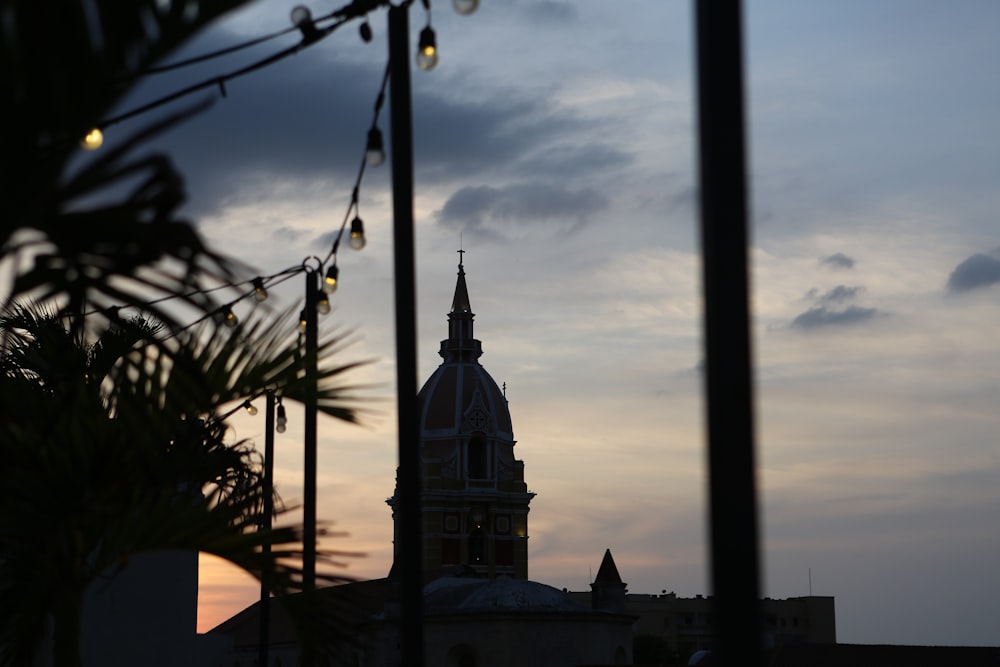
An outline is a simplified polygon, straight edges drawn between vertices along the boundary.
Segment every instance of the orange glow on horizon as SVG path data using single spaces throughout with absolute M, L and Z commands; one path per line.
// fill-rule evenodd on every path
M 199 553 L 199 576 L 197 633 L 205 633 L 260 599 L 260 585 L 256 579 L 239 568 L 222 559 L 206 553 Z

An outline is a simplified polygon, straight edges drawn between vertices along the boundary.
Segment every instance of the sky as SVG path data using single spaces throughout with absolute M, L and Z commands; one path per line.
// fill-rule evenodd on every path
M 751 227 L 752 305 L 763 595 L 777 597 L 835 595 L 839 642 L 1000 646 L 1000 446 L 1000 228 L 1000 77 L 1000 5 L 990 0 L 947 3 L 916 0 L 814 2 L 745 2 Z M 413 71 L 419 378 L 437 367 L 461 246 L 484 366 L 506 390 L 531 501 L 529 553 L 532 580 L 584 591 L 608 547 L 631 593 L 709 594 L 707 541 L 693 46 L 690 3 L 666 0 L 628 2 L 483 0 L 478 12 L 465 18 L 439 0 L 432 15 L 441 59 L 435 71 Z M 158 140 L 187 178 L 187 213 L 212 245 L 268 274 L 326 252 L 345 214 L 386 59 L 386 14 L 372 13 L 373 42 L 364 44 L 353 23 L 297 56 L 228 84 L 211 109 Z M 393 493 L 396 457 L 390 173 L 387 165 L 367 172 L 359 194 L 368 247 L 338 253 L 341 285 L 320 331 L 350 338 L 341 360 L 372 360 L 351 378 L 371 386 L 362 427 L 320 419 L 318 514 L 342 534 L 323 546 L 367 553 L 337 572 L 360 578 L 383 577 L 390 566 L 392 525 L 385 499 Z M 204 631 L 254 601 L 258 587 L 236 570 L 203 558 L 199 628 Z M 192 55 L 285 28 L 292 2 L 268 0 L 225 18 L 182 51 Z M 121 110 L 294 44 L 294 35 L 243 54 L 152 79 L 121 104 Z M 301 500 L 301 410 L 293 408 L 276 452 L 277 489 L 289 504 Z M 263 418 L 236 416 L 232 436 L 263 444 Z M 277 303 L 294 308 L 303 287 L 295 281 L 274 292 Z M 426 21 L 418 2 L 411 11 L 411 40 Z M 338 8 L 326 2 L 311 6 L 315 16 Z

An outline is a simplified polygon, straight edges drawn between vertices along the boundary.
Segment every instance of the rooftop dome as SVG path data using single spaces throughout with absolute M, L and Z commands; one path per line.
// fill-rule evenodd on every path
M 465 612 L 541 611 L 586 612 L 592 611 L 571 599 L 568 594 L 550 586 L 527 580 L 518 580 L 503 576 L 492 579 L 442 577 L 428 584 L 424 590 L 425 610 L 430 614 Z
M 504 440 L 513 440 L 511 421 L 506 399 L 494 380 L 478 361 L 482 353 L 481 342 L 473 337 L 474 315 L 471 310 L 463 265 L 459 263 L 458 277 L 451 310 L 448 315 L 449 325 L 449 337 L 441 342 L 439 353 L 444 360 L 423 386 L 419 393 L 420 417 L 420 432 L 424 439 L 449 438 L 462 433 L 477 433 Z

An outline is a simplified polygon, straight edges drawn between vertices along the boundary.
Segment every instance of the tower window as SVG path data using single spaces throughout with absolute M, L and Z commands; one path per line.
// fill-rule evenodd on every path
M 453 565 L 461 563 L 461 537 L 457 538 L 443 538 L 441 541 L 441 550 L 442 564 L 447 565 Z
M 495 556 L 497 565 L 502 565 L 511 566 L 514 564 L 513 547 L 513 541 L 508 539 L 506 540 L 499 540 L 495 542 Z
M 485 562 L 486 556 L 486 536 L 484 531 L 480 528 L 475 528 L 469 533 L 468 550 L 470 564 L 480 564 Z
M 468 443 L 468 475 L 470 479 L 488 479 L 488 470 L 486 450 L 487 446 L 484 438 L 480 436 L 473 436 Z

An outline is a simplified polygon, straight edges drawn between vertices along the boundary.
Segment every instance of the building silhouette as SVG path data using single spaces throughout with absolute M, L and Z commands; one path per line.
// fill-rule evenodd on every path
M 441 341 L 439 353 L 443 360 L 418 393 L 420 442 L 423 470 L 421 499 L 424 569 L 428 579 L 464 564 L 474 573 L 490 577 L 506 575 L 519 580 L 528 578 L 528 506 L 534 494 L 526 490 L 523 461 L 515 459 L 513 429 L 506 398 L 479 360 L 483 352 L 481 343 L 474 335 L 474 322 L 463 265 L 460 261 L 454 296 L 448 318 L 448 338 Z M 387 500 L 396 518 L 397 493 Z
M 569 592 L 529 580 L 528 533 L 529 506 L 534 495 L 525 484 L 524 463 L 515 457 L 512 421 L 505 395 L 480 362 L 482 344 L 474 335 L 474 322 L 464 266 L 460 260 L 453 300 L 448 316 L 448 337 L 439 343 L 442 362 L 419 390 L 419 443 L 422 465 L 421 511 L 422 515 L 426 664 L 432 667 L 572 667 L 633 664 L 633 637 L 646 635 L 662 643 L 671 657 L 685 660 L 690 653 L 711 647 L 711 614 L 709 598 L 679 598 L 673 594 L 629 594 L 608 548 L 589 592 Z M 323 588 L 318 593 L 321 601 L 353 639 L 323 650 L 318 665 L 399 666 L 399 594 L 394 565 L 386 578 Z M 764 624 L 773 616 L 784 632 L 769 635 L 773 642 L 836 642 L 832 597 L 764 601 Z M 229 638 L 233 646 L 219 667 L 256 665 L 259 637 L 259 602 L 210 631 L 214 635 Z M 288 618 L 277 604 L 272 611 L 269 667 L 299 664 L 299 645 Z M 400 506 L 397 492 L 387 500 L 395 520 Z

